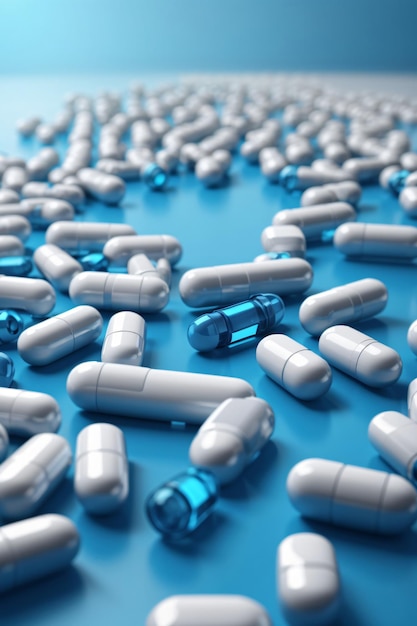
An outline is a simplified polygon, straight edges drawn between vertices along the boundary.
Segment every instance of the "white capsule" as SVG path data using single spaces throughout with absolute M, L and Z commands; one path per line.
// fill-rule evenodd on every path
M 23 187 L 21 191 L 22 197 L 27 198 L 35 198 L 40 197 L 49 198 L 53 198 L 66 201 L 76 207 L 85 202 L 85 194 L 79 185 L 56 184 L 51 187 L 47 183 L 37 182 L 28 182 Z
M 327 189 L 324 185 L 322 186 L 313 186 L 308 188 L 302 193 L 300 201 L 302 207 L 339 202 L 336 194 L 333 190 Z
M 236 479 L 249 463 L 253 461 L 258 455 L 271 436 L 274 429 L 274 414 L 269 404 L 260 398 L 249 397 L 247 398 L 230 398 L 221 403 L 210 415 L 200 428 L 193 440 L 189 449 L 189 457 L 192 464 L 201 469 L 206 470 L 213 474 L 220 484 L 228 483 Z
M 139 180 L 141 175 L 141 168 L 133 163 L 125 161 L 117 160 L 113 158 L 101 158 L 95 165 L 96 169 L 102 172 L 116 176 L 126 181 L 135 180 Z
M 326 624 L 333 623 L 337 616 L 340 606 L 340 581 L 335 552 L 331 543 L 324 537 L 315 533 L 298 533 L 286 537 L 279 545 L 277 555 L 277 579 L 279 600 L 284 614 L 289 623 L 301 626 L 322 626 Z
M 327 328 L 336 324 L 348 323 L 372 317 L 380 312 L 385 308 L 388 298 L 388 293 L 386 287 L 381 281 L 371 278 L 361 279 L 308 297 L 301 305 L 299 312 L 299 317 L 301 324 L 306 331 L 312 335 L 319 335 Z
M 4 189 L 11 189 L 19 193 L 20 193 L 22 188 L 28 181 L 28 173 L 26 167 L 14 166 L 9 166 L 3 174 L 1 182 Z
M 157 276 L 166 282 L 168 286 L 170 285 L 171 275 L 171 266 L 168 260 L 164 258 L 158 259 L 156 267 L 145 254 L 137 254 L 129 259 L 127 265 L 127 270 L 129 274 L 136 275 L 141 275 L 145 274 Z
M 170 262 L 164 258 L 160 258 L 156 263 L 156 268 L 159 275 L 166 283 L 170 288 L 171 284 L 172 270 Z
M 23 310 L 33 315 L 40 316 L 48 314 L 55 306 L 56 296 L 54 289 L 48 282 L 42 279 L 29 278 L 25 277 L 15 277 L 0 275 L 0 309 L 18 309 Z
M 334 141 L 327 144 L 323 150 L 325 158 L 329 159 L 341 165 L 344 162 L 351 157 L 351 153 L 344 142 Z
M 25 248 L 21 240 L 17 237 L 13 235 L 4 235 L 6 234 L 0 236 L 0 257 L 19 256 L 23 256 L 25 252 Z
M 20 202 L 20 194 L 12 189 L 0 189 L 0 204 L 11 204 Z
M 417 186 L 417 171 L 415 171 L 408 175 L 405 180 L 405 186 L 409 186 L 413 187 Z
M 0 155 L 0 178 L 6 170 L 11 167 L 26 168 L 26 160 L 19 157 L 15 157 Z
M 326 329 L 320 337 L 319 342 L 319 350 L 332 365 L 361 382 L 372 387 L 384 387 L 397 381 L 402 371 L 402 362 L 398 353 L 390 347 L 378 342 L 371 337 L 355 329 L 345 325 L 337 325 Z
M 284 156 L 279 153 L 269 158 L 263 158 L 261 162 L 261 170 L 262 174 L 266 177 L 269 182 L 274 183 L 278 183 L 280 179 L 279 175 L 284 168 L 288 164 Z M 261 153 L 266 150 L 270 150 L 274 148 L 264 148 Z
M 47 394 L 12 388 L 1 387 L 0 390 L 0 423 L 6 428 L 9 433 L 26 437 L 45 432 L 57 432 L 61 423 L 61 414 L 59 406 L 53 397 Z
M 182 247 L 178 239 L 170 235 L 134 235 L 132 236 L 116 236 L 107 241 L 103 249 L 103 253 L 113 265 L 120 266 L 125 266 L 131 257 L 138 254 L 146 254 L 150 259 L 155 260 L 162 258 L 168 259 L 173 266 L 180 260 L 182 253 Z
M 300 165 L 308 165 L 313 160 L 314 156 L 314 151 L 311 145 L 307 140 L 303 141 L 297 140 L 297 141 L 288 145 L 285 151 L 285 158 L 289 164 Z
M 16 124 L 16 130 L 24 137 L 30 137 L 35 131 L 37 127 L 41 122 L 41 118 L 36 116 L 27 118 L 19 119 Z
M 5 427 L 0 423 L 0 463 L 3 462 L 7 455 L 8 448 L 9 444 L 9 440 L 8 433 Z
M 287 226 L 271 226 L 267 227 L 262 231 L 261 238 L 261 243 L 265 251 L 270 252 L 274 252 L 282 256 L 282 258 L 291 257 L 297 257 L 304 258 L 305 254 L 306 244 L 305 237 L 302 231 L 297 226 L 289 225 Z
M 399 202 L 402 207 L 405 211 L 408 216 L 413 218 L 417 216 L 417 186 L 406 186 L 400 193 L 399 198 Z
M 23 584 L 37 580 L 54 573 L 69 565 L 78 552 L 80 541 L 78 532 L 72 521 L 64 516 L 53 514 L 46 514 L 5 525 L 0 528 L 0 561 L 2 565 L 0 577 L 0 593 L 8 591 Z
M 139 315 L 130 311 L 121 311 L 110 318 L 103 344 L 101 355 L 102 362 L 113 363 L 118 363 L 130 365 L 142 365 L 146 339 L 146 324 L 144 319 Z
M 233 595 L 180 595 L 167 598 L 156 605 L 148 616 L 146 622 L 146 626 L 272 626 L 272 621 L 266 611 L 260 604 L 249 598 L 243 596 Z
M 343 202 L 331 203 L 299 208 L 283 210 L 275 214 L 273 220 L 273 224 L 277 226 L 292 225 L 298 226 L 303 232 L 307 240 L 319 240 L 326 236 L 327 233 L 332 233 L 339 225 L 356 219 L 356 212 L 350 204 Z
M 158 151 L 155 156 L 155 162 L 165 171 L 169 173 L 174 173 L 177 169 L 179 163 L 178 152 L 179 151 L 175 150 L 165 148 Z
M 333 243 L 338 250 L 349 257 L 376 258 L 383 260 L 398 259 L 414 259 L 417 255 L 417 227 L 389 224 L 359 223 L 353 224 L 343 224 L 338 227 L 334 235 Z
M 49 244 L 54 244 L 72 254 L 83 255 L 95 252 L 101 252 L 106 242 L 115 237 L 131 235 L 136 235 L 136 231 L 129 224 L 123 224 L 99 222 L 74 222 L 58 221 L 51 225 L 46 232 L 46 242 Z
M 35 156 L 28 160 L 26 165 L 29 177 L 30 180 L 34 181 L 46 179 L 49 173 L 59 162 L 59 153 L 53 148 L 47 147 L 40 150 Z
M 400 160 L 401 168 L 405 170 L 407 170 L 411 172 L 417 171 L 417 153 L 413 152 L 406 152 L 401 155 Z
M 355 179 L 360 182 L 367 183 L 378 179 L 379 176 L 383 169 L 389 165 L 395 165 L 398 161 L 398 157 L 394 155 L 384 155 L 380 153 L 378 156 L 373 156 L 362 158 L 354 158 L 346 160 L 343 164 L 342 168 Z
M 89 304 L 101 309 L 117 311 L 127 310 L 142 313 L 152 313 L 160 311 L 167 305 L 169 298 L 169 289 L 166 283 L 160 276 L 152 275 L 134 275 L 86 271 L 77 275 L 72 281 L 69 288 L 70 298 L 77 304 Z
M 211 155 L 200 158 L 196 163 L 195 168 L 196 177 L 208 187 L 217 186 L 223 181 L 225 173 L 225 168 Z
M 83 428 L 77 437 L 76 448 L 74 488 L 76 495 L 87 512 L 94 515 L 103 515 L 111 513 L 119 508 L 129 495 L 129 472 L 125 441 L 123 433 L 119 428 L 111 424 L 101 423 L 96 423 Z
M 341 168 L 335 169 L 331 168 L 320 170 L 311 167 L 301 166 L 296 169 L 296 172 L 290 180 L 294 180 L 294 185 L 291 185 L 291 189 L 305 190 L 313 186 L 350 181 L 355 178 Z
M 182 300 L 189 306 L 194 307 L 213 306 L 231 304 L 246 300 L 252 296 L 262 292 L 284 295 L 304 292 L 310 287 L 313 277 L 312 267 L 303 259 L 293 258 L 291 259 L 281 259 L 277 262 L 273 260 L 260 263 L 244 263 L 198 268 L 187 271 L 182 277 L 179 284 L 179 289 Z
M 71 281 L 75 276 L 83 271 L 82 265 L 65 251 L 53 244 L 44 244 L 36 249 L 33 255 L 33 259 L 37 268 L 52 285 L 56 289 L 62 292 L 67 293 Z
M 121 178 L 90 168 L 82 168 L 77 172 L 77 176 L 83 189 L 94 198 L 107 204 L 117 204 L 121 201 L 125 194 L 125 183 Z
M 90 306 L 79 306 L 29 327 L 19 336 L 17 344 L 18 351 L 23 360 L 32 365 L 43 366 L 51 363 L 95 341 L 101 333 L 103 322 L 102 317 L 98 311 Z
M 67 380 L 67 392 L 75 404 L 83 409 L 102 413 L 165 421 L 177 421 L 201 424 L 220 403 L 231 397 L 244 397 L 256 395 L 250 384 L 241 379 L 214 375 L 151 369 L 145 367 L 111 363 L 85 362 L 75 367 L 70 373 Z
M 43 433 L 32 436 L 0 465 L 0 516 L 4 519 L 17 519 L 31 516 L 64 478 L 72 460 L 71 450 L 67 441 L 59 435 L 50 433 Z
M 287 478 L 287 492 L 292 503 L 303 516 L 340 526 L 380 534 L 394 534 L 402 532 L 412 525 L 417 518 L 417 492 L 409 482 L 400 476 L 376 470 L 344 464 L 333 461 L 312 458 L 300 462 L 293 467 Z
M 57 221 L 66 220 L 70 221 L 74 219 L 74 209 L 71 203 L 62 200 L 40 197 L 38 198 L 29 198 L 22 200 L 19 205 L 23 210 L 19 213 L 26 216 L 33 225 L 40 227 L 46 227 Z M 3 208 L 0 205 L 0 214 Z
M 261 340 L 258 344 L 256 351 L 256 359 L 259 365 L 271 379 L 287 391 L 296 397 L 303 400 L 311 400 L 319 397 L 328 391 L 331 385 L 332 379 L 331 369 L 325 360 L 288 336 L 281 334 L 271 334 Z
M 417 423 L 398 412 L 394 411 L 386 411 L 376 415 L 370 422 L 368 430 L 368 436 L 370 441 L 377 450 L 383 459 L 400 474 L 411 481 L 415 484 L 417 483 Z
M 385 167 L 381 172 L 378 179 L 378 181 L 380 186 L 386 189 L 389 189 L 389 185 L 391 178 L 393 175 L 401 170 L 401 167 L 398 165 L 392 165 Z
M 332 184 L 328 184 L 316 187 L 311 187 L 303 192 L 301 199 L 301 205 L 302 207 L 320 204 L 324 204 L 341 201 L 342 202 L 348 202 L 354 205 L 359 201 L 362 191 L 360 185 L 354 181 L 343 181 L 341 182 Z
M 409 327 L 407 334 L 407 342 L 410 348 L 415 355 L 417 355 L 417 320 L 415 320 Z
M 417 377 L 410 382 L 408 389 L 407 398 L 407 402 L 408 412 L 409 416 L 412 420 L 417 422 Z
M 41 143 L 46 144 L 51 144 L 55 141 L 56 133 L 55 128 L 53 124 L 41 123 L 36 128 L 35 133 L 36 137 Z

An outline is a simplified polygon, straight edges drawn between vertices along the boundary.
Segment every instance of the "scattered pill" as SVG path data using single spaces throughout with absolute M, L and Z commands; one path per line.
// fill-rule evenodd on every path
M 400 474 L 411 481 L 415 484 L 417 483 L 417 423 L 413 420 L 396 411 L 386 411 L 376 415 L 370 422 L 368 430 L 368 436 L 370 441 L 384 460 Z
M 278 226 L 295 225 L 301 229 L 307 240 L 320 240 L 327 241 L 331 239 L 337 227 L 346 222 L 350 222 L 356 220 L 356 213 L 352 206 L 345 202 L 337 202 L 279 211 L 273 218 L 273 225 Z
M 56 297 L 54 289 L 47 281 L 40 279 L 21 277 L 0 276 L 0 309 L 19 309 L 36 316 L 46 315 L 55 307 Z
M 130 311 L 121 311 L 110 318 L 103 344 L 101 355 L 102 362 L 111 363 L 117 363 L 131 365 L 142 365 L 144 353 L 146 337 L 146 324 L 144 319 L 139 315 Z
M 53 397 L 47 394 L 12 388 L 1 387 L 0 390 L 0 423 L 6 428 L 9 433 L 26 437 L 45 432 L 57 432 L 61 423 L 61 414 L 59 406 Z

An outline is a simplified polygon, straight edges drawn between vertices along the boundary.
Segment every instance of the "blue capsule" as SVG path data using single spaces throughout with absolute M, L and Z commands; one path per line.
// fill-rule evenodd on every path
M 282 169 L 279 175 L 279 184 L 284 187 L 288 191 L 293 191 L 299 189 L 298 183 L 299 183 L 297 174 L 298 166 L 292 165 L 288 165 Z
M 210 473 L 190 467 L 187 471 L 177 476 L 151 493 L 146 502 L 146 510 L 149 520 L 156 530 L 169 539 L 177 540 L 187 536 L 203 523 L 212 512 L 218 498 L 218 492 L 215 479 Z
M 258 294 L 245 301 L 203 315 L 198 318 L 188 327 L 188 339 L 191 346 L 198 351 L 208 351 L 227 346 L 269 332 L 282 320 L 285 310 L 284 303 L 279 296 L 272 294 Z
M 400 170 L 391 175 L 388 181 L 388 187 L 393 194 L 399 195 L 402 190 L 405 186 L 405 179 L 409 176 L 410 172 L 407 170 Z
M 97 252 L 93 253 L 87 254 L 82 257 L 78 259 L 84 271 L 107 271 L 109 267 L 109 260 L 101 253 Z
M 161 190 L 165 187 L 167 183 L 169 178 L 167 172 L 158 165 L 152 162 L 147 165 L 143 172 L 142 176 L 143 180 L 152 190 L 156 191 Z
M 24 321 L 21 315 L 15 311 L 9 310 L 0 311 L 0 344 L 10 343 L 17 340 L 24 328 Z
M 31 273 L 33 268 L 33 264 L 31 258 L 26 256 L 10 256 L 0 258 L 0 274 L 11 276 L 26 276 Z
M 0 387 L 10 387 L 13 381 L 14 376 L 15 372 L 15 367 L 13 362 L 11 358 L 7 354 L 0 352 Z

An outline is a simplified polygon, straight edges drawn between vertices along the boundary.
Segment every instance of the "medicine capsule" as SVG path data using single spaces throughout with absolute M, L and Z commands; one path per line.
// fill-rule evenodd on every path
M 14 376 L 15 372 L 15 368 L 14 363 L 10 356 L 0 351 L 0 387 L 10 387 L 13 381 Z
M 105 159 L 100 159 L 96 164 L 96 169 L 105 173 L 117 176 L 125 181 L 138 180 L 140 179 L 140 168 L 136 165 L 127 161 L 123 161 L 114 159 L 107 158 Z
M 282 334 L 271 334 L 260 341 L 256 350 L 256 359 L 259 365 L 271 379 L 287 391 L 296 397 L 303 400 L 311 400 L 319 397 L 329 390 L 332 380 L 331 370 L 327 362 L 319 356 L 291 338 Z
M 103 321 L 101 314 L 91 306 L 79 306 L 66 311 L 32 326 L 23 331 L 18 340 L 17 347 L 19 353 L 23 360 L 32 365 L 43 366 L 51 363 L 91 343 L 97 339 L 102 331 Z
M 304 329 L 313 336 L 318 336 L 327 328 L 336 324 L 349 323 L 371 317 L 379 313 L 385 308 L 388 298 L 388 293 L 386 287 L 381 281 L 370 278 L 352 282 L 308 297 L 301 305 L 299 312 L 299 319 Z
M 65 476 L 72 460 L 71 450 L 67 441 L 58 434 L 42 433 L 31 437 L 0 465 L 0 516 L 4 519 L 17 519 L 31 516 L 58 485 Z
M 11 189 L 0 189 L 0 204 L 11 204 L 20 202 L 20 197 L 19 193 Z
M 398 178 L 395 175 L 401 171 L 401 166 L 397 165 L 390 165 L 384 168 L 381 172 L 379 176 L 378 181 L 380 186 L 386 189 L 390 189 L 392 191 L 397 187 L 396 183 Z M 393 182 L 394 189 L 391 188 L 391 181 Z
M 4 171 L 1 181 L 3 189 L 11 189 L 20 194 L 22 188 L 28 181 L 28 173 L 25 166 L 24 167 L 18 166 L 10 166 Z
M 294 258 L 260 263 L 244 263 L 198 268 L 186 271 L 179 282 L 179 289 L 182 300 L 190 307 L 197 307 L 223 305 L 238 303 L 256 294 L 266 292 L 282 296 L 306 291 L 310 287 L 313 277 L 313 272 L 309 263 L 302 259 Z
M 361 198 L 362 190 L 359 184 L 354 181 L 346 181 L 332 184 L 327 184 L 316 187 L 311 187 L 305 190 L 301 197 L 301 205 L 302 207 L 341 201 L 356 205 Z
M 340 526 L 380 534 L 396 534 L 404 531 L 417 520 L 417 492 L 409 482 L 401 477 L 393 474 L 366 468 L 348 465 L 333 461 L 312 458 L 301 461 L 292 468 L 287 479 L 287 491 L 292 504 L 303 516 Z
M 71 203 L 74 207 L 78 207 L 85 202 L 85 195 L 81 187 L 77 185 L 57 184 L 50 187 L 47 183 L 37 182 L 28 182 L 22 189 L 22 196 L 26 198 L 43 197 L 59 199 Z
M 18 205 L 20 212 L 17 211 L 16 214 L 22 214 L 27 217 L 32 224 L 40 228 L 44 228 L 57 221 L 74 219 L 74 208 L 68 201 L 46 198 L 27 198 Z M 0 207 L 0 214 L 5 207 Z
M 102 252 L 103 247 L 108 240 L 119 236 L 136 235 L 136 231 L 129 224 L 123 224 L 99 222 L 77 222 L 57 221 L 48 228 L 46 232 L 46 243 L 51 244 L 55 244 L 69 253 L 82 256 L 94 252 Z
M 174 540 L 182 539 L 197 529 L 212 513 L 218 498 L 218 492 L 214 477 L 209 473 L 189 467 L 186 472 L 178 475 L 152 492 L 148 497 L 146 503 L 146 512 L 150 522 L 156 530 L 169 539 Z
M 46 514 L 5 525 L 0 528 L 0 559 L 2 566 L 0 577 L 0 592 L 6 592 L 16 587 L 42 578 L 58 571 L 69 565 L 78 552 L 80 541 L 78 531 L 71 520 L 63 516 L 55 514 Z
M 217 348 L 221 348 L 247 339 L 267 333 L 277 326 L 284 316 L 285 308 L 280 297 L 272 294 L 258 294 L 245 301 L 203 315 L 196 319 L 188 328 L 188 341 L 193 348 L 199 351 L 210 351 Z
M 129 493 L 129 473 L 126 452 L 125 438 L 122 431 L 112 424 L 96 423 L 83 428 L 77 437 L 76 450 L 74 486 L 76 495 L 87 512 L 94 515 L 104 515 L 115 511 L 124 503 Z
M 21 277 L 12 277 L 0 275 L 0 309 L 19 309 L 36 316 L 41 316 L 46 315 L 55 307 L 56 297 L 54 289 L 47 281 L 40 279 Z
M 168 286 L 170 285 L 171 275 L 171 266 L 168 260 L 164 258 L 159 259 L 156 266 L 154 266 L 148 257 L 144 254 L 139 254 L 129 258 L 127 265 L 127 270 L 129 274 L 136 275 L 141 275 L 145 274 L 157 276 L 166 282 Z
M 379 176 L 383 169 L 389 165 L 394 165 L 399 161 L 396 155 L 387 154 L 386 155 L 378 156 L 355 158 L 348 159 L 342 164 L 342 169 L 354 179 L 361 183 L 371 183 L 378 179 Z
M 254 396 L 255 392 L 249 383 L 241 379 L 214 375 L 152 369 L 139 366 L 93 362 L 84 362 L 72 369 L 67 380 L 67 392 L 75 404 L 83 409 L 95 412 L 145 419 L 152 419 L 169 422 L 177 421 L 201 424 L 219 404 L 228 398 Z
M 24 329 L 24 321 L 21 315 L 15 311 L 9 310 L 2 310 L 0 313 L 0 345 L 1 345 L 16 341 L 18 337 Z
M 142 179 L 149 188 L 154 191 L 158 191 L 163 190 L 166 186 L 169 180 L 169 176 L 167 171 L 161 167 L 158 163 L 154 162 L 150 162 L 145 165 L 141 170 Z
M 41 122 L 40 118 L 36 116 L 24 118 L 18 120 L 16 124 L 16 129 L 20 135 L 24 137 L 28 137 L 32 136 L 35 131 L 37 127 Z
M 9 439 L 7 431 L 4 426 L 0 424 L 0 463 L 4 461 L 4 460 L 7 456 L 7 452 L 9 444 Z
M 59 406 L 52 396 L 42 393 L 29 391 L 13 388 L 0 388 L 0 422 L 7 430 L 11 434 L 27 437 L 44 432 L 57 432 L 61 423 L 61 414 Z
M 50 172 L 59 162 L 59 154 L 54 148 L 46 147 L 39 151 L 36 155 L 28 160 L 26 165 L 30 181 L 38 181 L 45 180 Z
M 0 235 L 13 235 L 19 238 L 23 242 L 25 242 L 31 234 L 32 230 L 30 223 L 24 216 L 18 215 L 9 215 L 5 216 L 0 216 Z
M 133 235 L 131 236 L 116 236 L 107 241 L 103 249 L 104 255 L 110 260 L 113 265 L 120 266 L 125 266 L 131 257 L 138 254 L 146 254 L 150 259 L 155 260 L 162 258 L 168 259 L 173 266 L 180 260 L 182 253 L 182 247 L 178 239 L 170 235 Z
M 399 200 L 400 204 L 405 211 L 408 216 L 413 218 L 417 216 L 417 187 L 413 186 L 406 186 L 401 192 L 399 196 Z
M 349 180 L 355 180 L 355 176 L 340 168 L 336 169 L 330 169 L 323 171 L 304 166 L 289 165 L 282 170 L 279 177 L 279 182 L 287 191 L 300 190 L 304 190 L 310 187 L 330 183 L 334 183 Z
M 77 176 L 83 189 L 90 195 L 96 199 L 107 204 L 118 204 L 123 198 L 126 190 L 124 181 L 117 176 L 111 175 L 92 168 L 82 168 L 77 172 Z
M 346 222 L 350 222 L 356 220 L 356 212 L 350 204 L 343 202 L 337 202 L 285 210 L 277 212 L 273 218 L 273 225 L 278 226 L 290 225 L 291 224 L 299 227 L 307 240 L 321 240 L 325 241 L 331 239 L 337 227 Z
M 371 337 L 353 328 L 343 325 L 335 325 L 324 331 L 319 340 L 319 350 L 330 363 L 340 370 L 367 385 L 373 387 L 382 387 L 396 382 L 402 373 L 402 362 L 398 353 L 390 347 L 378 342 Z
M 343 224 L 338 227 L 335 233 L 333 241 L 335 247 L 341 252 L 349 257 L 362 257 L 364 261 L 367 258 L 376 258 L 380 260 L 401 259 L 412 259 L 417 257 L 417 227 L 390 224 L 356 223 L 354 224 Z
M 148 616 L 145 626 L 249 626 L 272 626 L 272 621 L 264 608 L 258 603 L 247 597 L 235 595 L 177 595 L 165 599 L 156 605 Z
M 410 326 L 408 330 L 407 337 L 407 342 L 409 346 L 413 353 L 417 355 L 417 320 L 415 320 Z
M 20 239 L 13 235 L 2 235 L 0 238 L 0 259 L 3 257 L 10 257 L 15 256 L 15 257 L 24 255 L 25 249 L 23 244 Z
M 53 244 L 45 244 L 38 247 L 33 254 L 33 258 L 36 266 L 41 273 L 52 284 L 55 289 L 64 293 L 68 292 L 69 286 L 72 280 L 75 276 L 83 271 L 83 266 L 65 251 Z
M 379 453 L 382 458 L 397 472 L 415 484 L 417 484 L 417 423 L 413 420 L 395 411 L 386 411 L 376 415 L 369 424 L 368 433 L 369 440 Z
M 417 377 L 410 382 L 408 387 L 407 400 L 407 404 L 409 416 L 412 420 L 417 421 Z
M 113 363 L 118 363 L 138 366 L 142 364 L 144 353 L 146 337 L 146 324 L 144 319 L 139 315 L 130 311 L 121 311 L 110 318 L 101 353 L 101 358 L 102 362 Z
M 324 537 L 315 533 L 298 533 L 286 537 L 279 545 L 277 555 L 277 582 L 279 599 L 283 613 L 290 624 L 310 626 L 333 623 L 336 618 L 340 608 L 340 582 L 337 562 L 333 545 Z
M 189 451 L 189 457 L 192 464 L 197 467 L 214 475 L 218 484 L 226 484 L 236 479 L 242 472 L 258 455 L 273 433 L 275 423 L 273 410 L 268 403 L 259 398 L 249 397 L 245 398 L 230 398 L 221 403 L 205 421 L 193 439 Z
M 71 283 L 69 289 L 70 298 L 77 304 L 89 304 L 101 309 L 120 311 L 121 310 L 130 310 L 142 313 L 154 313 L 160 311 L 167 305 L 169 298 L 169 289 L 166 283 L 159 276 L 151 275 L 134 275 L 99 272 L 89 272 L 85 271 L 75 276 Z
M 261 243 L 265 251 L 277 253 L 277 258 L 289 258 L 296 257 L 305 258 L 306 242 L 304 234 L 301 229 L 293 225 L 286 226 L 268 226 L 262 231 L 261 238 Z

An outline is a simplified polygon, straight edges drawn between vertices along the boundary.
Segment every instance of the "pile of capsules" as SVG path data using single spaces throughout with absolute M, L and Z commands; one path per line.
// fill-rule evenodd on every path
M 11 156 L 0 156 L 0 337 L 3 346 L 16 341 L 19 354 L 29 365 L 46 366 L 98 339 L 104 327 L 100 309 L 113 311 L 102 346 L 101 362 L 81 362 L 67 375 L 67 393 L 78 407 L 97 413 L 193 423 L 200 426 L 189 448 L 190 468 L 151 493 L 145 505 L 149 520 L 158 531 L 171 540 L 181 540 L 202 524 L 214 509 L 221 486 L 236 479 L 260 453 L 274 431 L 274 412 L 244 379 L 142 367 L 147 324 L 141 314 L 158 313 L 169 303 L 171 268 L 181 259 L 182 245 L 173 235 L 138 235 L 129 224 L 76 221 L 88 196 L 105 204 L 118 204 L 123 198 L 127 181 L 140 179 L 154 191 L 163 191 L 171 174 L 187 167 L 207 188 L 226 184 L 233 150 L 260 167 L 265 178 L 290 190 L 302 190 L 300 208 L 279 211 L 260 236 L 265 252 L 252 262 L 191 269 L 181 276 L 179 294 L 187 306 L 209 310 L 189 325 L 188 342 L 201 353 L 263 335 L 256 348 L 256 361 L 271 379 L 299 400 L 312 400 L 328 392 L 332 381 L 331 365 L 371 388 L 396 383 L 403 368 L 398 352 L 355 329 L 354 323 L 382 312 L 389 296 L 383 282 L 369 277 L 307 297 L 300 306 L 299 321 L 308 334 L 319 337 L 320 356 L 286 335 L 274 333 L 285 312 L 282 296 L 305 293 L 313 282 L 313 270 L 304 257 L 308 241 L 331 241 L 346 256 L 359 258 L 410 259 L 417 257 L 417 229 L 410 226 L 356 223 L 356 208 L 364 184 L 377 182 L 393 192 L 409 217 L 417 217 L 417 159 L 405 129 L 417 125 L 417 102 L 403 97 L 338 92 L 302 83 L 273 81 L 266 86 L 255 83 L 181 84 L 145 92 L 139 84 L 131 88 L 124 112 L 119 94 L 105 93 L 95 99 L 72 94 L 52 124 L 34 117 L 18 121 L 17 130 L 25 138 L 34 135 L 40 143 L 53 144 L 57 136 L 65 134 L 69 145 L 62 161 L 50 144 L 29 160 Z M 67 440 L 56 434 L 61 420 L 60 409 L 52 395 L 13 388 L 14 364 L 6 353 L 0 357 L 0 514 L 9 523 L 0 528 L 1 592 L 68 566 L 79 549 L 79 534 L 72 521 L 60 515 L 33 515 L 64 477 L 73 459 Z M 287 479 L 288 497 L 303 516 L 363 531 L 392 535 L 407 529 L 417 518 L 417 492 L 412 484 L 417 478 L 417 378 L 408 387 L 409 418 L 392 410 L 378 414 L 369 425 L 369 439 L 396 474 L 319 459 L 305 459 L 292 468 Z M 341 583 L 332 543 L 316 532 L 288 535 L 278 547 L 277 582 L 282 612 L 291 624 L 327 624 L 337 616 Z M 128 464 L 123 431 L 110 423 L 94 423 L 81 430 L 76 443 L 74 491 L 89 515 L 108 515 L 123 505 L 129 493 Z M 271 626 L 271 619 L 261 604 L 242 596 L 197 595 L 168 597 L 151 611 L 146 626 Z M 45 230 L 45 244 L 26 257 L 24 244 L 34 228 Z M 57 291 L 68 294 L 75 307 L 44 320 L 54 308 Z M 7 458 L 8 434 L 26 437 L 27 441 Z M 417 355 L 417 324 L 412 323 L 407 336 L 410 347 Z M 98 160 L 93 159 L 93 140 L 99 125 Z M 29 278 L 34 263 L 45 279 Z

